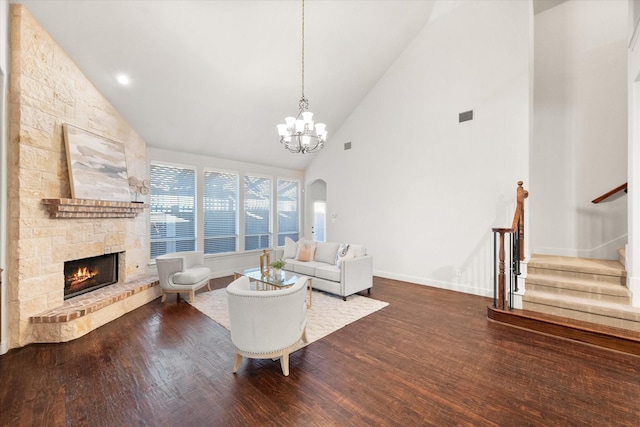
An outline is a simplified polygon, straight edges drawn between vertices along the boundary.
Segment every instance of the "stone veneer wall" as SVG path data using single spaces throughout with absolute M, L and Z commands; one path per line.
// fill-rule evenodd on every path
M 34 315 L 63 306 L 63 263 L 68 260 L 126 251 L 125 280 L 129 282 L 146 274 L 146 213 L 133 218 L 110 218 L 62 219 L 50 218 L 42 199 L 71 198 L 62 126 L 64 122 L 124 144 L 129 175 L 146 177 L 146 144 L 24 7 L 16 4 L 10 8 L 10 49 L 9 130 L 8 177 L 9 195 L 8 276 L 5 284 L 9 291 L 9 347 L 14 348 L 39 340 L 30 319 Z M 157 286 L 147 290 L 144 297 L 137 297 L 136 306 L 123 309 L 110 308 L 109 319 L 101 319 L 98 326 L 139 306 L 158 296 Z M 83 335 L 96 325 L 91 327 L 75 326 Z M 92 324 L 90 314 L 79 321 Z

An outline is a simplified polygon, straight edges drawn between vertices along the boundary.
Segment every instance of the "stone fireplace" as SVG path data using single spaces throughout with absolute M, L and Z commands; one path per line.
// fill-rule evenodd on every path
M 8 300 L 8 348 L 20 347 L 33 342 L 62 342 L 77 338 L 158 297 L 157 277 L 147 275 L 147 211 L 145 203 L 114 202 L 99 200 L 72 199 L 63 136 L 63 124 L 69 124 L 123 144 L 125 148 L 127 171 L 130 176 L 143 177 L 147 175 L 145 142 L 83 74 L 65 53 L 21 4 L 13 4 L 10 9 L 11 62 L 9 99 L 8 194 L 8 263 L 5 274 Z M 97 257 L 107 254 L 117 254 L 118 264 L 115 283 L 67 298 L 65 290 L 65 265 L 79 259 Z

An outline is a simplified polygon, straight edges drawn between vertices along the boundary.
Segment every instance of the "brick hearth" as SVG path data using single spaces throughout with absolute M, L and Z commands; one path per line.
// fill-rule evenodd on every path
M 44 311 L 31 317 L 30 321 L 33 325 L 34 338 L 36 342 L 64 342 L 74 339 L 84 331 L 95 329 L 105 323 L 100 319 L 110 319 L 114 313 L 121 315 L 130 311 L 130 305 L 135 308 L 156 298 L 160 295 L 157 277 L 153 276 L 139 278 L 126 283 L 115 284 L 66 300 L 62 306 Z M 88 316 L 99 311 L 104 309 L 104 313 L 110 312 L 108 316 Z

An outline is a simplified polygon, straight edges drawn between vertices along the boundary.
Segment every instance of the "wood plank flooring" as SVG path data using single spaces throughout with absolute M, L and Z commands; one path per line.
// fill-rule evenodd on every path
M 375 277 L 371 297 L 390 302 L 389 306 L 312 344 L 290 356 L 290 377 L 283 377 L 277 360 L 244 361 L 237 375 L 232 374 L 233 350 L 227 330 L 182 301 L 169 297 L 164 305 L 156 300 L 72 342 L 60 344 L 35 344 L 0 355 L 0 426 L 230 426 L 261 425 L 308 426 L 361 425 L 560 426 L 635 426 L 640 425 L 640 357 L 510 327 L 486 319 L 490 299 Z M 212 288 L 224 287 L 231 277 L 213 280 Z

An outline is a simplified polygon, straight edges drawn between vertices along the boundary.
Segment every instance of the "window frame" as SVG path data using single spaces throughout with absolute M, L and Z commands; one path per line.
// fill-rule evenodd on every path
M 159 253 L 152 249 L 154 243 L 171 241 L 171 239 L 153 239 L 152 234 L 152 228 L 157 228 L 152 225 L 154 222 L 152 217 L 154 214 L 152 168 L 158 167 L 187 170 L 193 172 L 193 199 L 192 214 L 193 216 L 191 221 L 192 225 L 193 237 L 188 239 L 174 239 L 173 242 L 178 242 L 193 241 L 193 249 L 187 250 L 196 250 L 198 247 L 199 233 L 198 234 L 199 227 L 198 222 L 199 218 L 198 211 L 198 168 L 193 165 L 180 164 L 151 160 L 149 164 L 150 189 L 149 194 L 149 221 L 148 225 L 149 235 L 149 242 L 148 246 L 150 260 L 154 262 L 156 257 L 167 253 L 186 251 L 179 249 L 176 245 L 172 250 L 168 250 L 165 246 L 165 252 Z M 189 197 L 179 195 L 175 197 Z M 160 222 L 155 223 L 160 224 Z
M 206 253 L 204 258 L 228 257 L 241 256 L 245 254 L 258 252 L 263 249 L 246 244 L 248 237 L 254 236 L 246 234 L 247 226 L 245 221 L 246 211 L 245 206 L 247 200 L 252 201 L 247 196 L 245 182 L 251 179 L 263 179 L 269 182 L 268 196 L 269 200 L 263 206 L 269 206 L 269 219 L 265 222 L 269 227 L 267 233 L 259 233 L 263 239 L 268 238 L 268 245 L 264 249 L 275 250 L 282 246 L 278 244 L 278 237 L 281 233 L 278 221 L 278 186 L 285 182 L 297 183 L 297 199 L 296 203 L 298 236 L 303 235 L 304 201 L 304 179 L 299 174 L 281 175 L 276 172 L 256 173 L 233 165 L 229 168 L 224 168 L 224 162 L 220 162 L 223 167 L 215 167 L 216 161 L 209 161 L 206 165 L 196 160 L 180 162 L 165 161 L 156 157 L 148 159 L 147 168 L 150 183 L 152 168 L 184 169 L 195 175 L 193 192 L 189 194 L 192 201 L 190 208 L 194 212 L 189 218 L 192 223 L 192 235 L 189 239 L 189 249 L 179 246 L 174 248 L 176 252 L 190 250 L 205 251 L 205 241 L 214 236 L 205 236 L 206 225 L 205 200 L 205 176 L 210 173 L 227 174 L 235 175 L 237 180 L 236 223 L 236 251 L 229 252 Z M 153 226 L 156 219 L 152 201 L 155 197 L 150 194 L 148 198 L 149 208 L 147 219 L 147 241 L 145 245 L 150 266 L 155 264 L 155 257 L 168 252 L 170 248 L 158 251 L 154 244 L 163 240 L 164 235 L 157 235 L 154 239 Z
M 280 202 L 279 198 L 280 194 L 279 186 L 281 181 L 295 183 L 297 188 L 296 195 L 296 208 L 297 224 L 296 237 L 293 241 L 298 241 L 300 237 L 301 221 L 302 217 L 301 214 L 302 210 L 301 195 L 302 195 L 301 188 L 302 184 L 300 179 L 283 177 L 277 177 L 274 191 L 275 195 L 275 228 L 276 230 L 274 234 L 276 238 L 275 243 L 276 248 L 284 246 L 284 237 L 289 237 L 284 235 L 282 245 L 279 244 L 280 240 L 280 237 L 283 233 L 280 229 L 279 225 L 280 211 Z M 291 232 L 284 232 L 284 233 L 291 234 Z M 290 210 L 285 212 L 291 212 Z
M 274 180 L 278 178 L 272 175 L 259 174 L 247 172 L 243 174 L 242 200 L 243 204 L 242 208 L 243 216 L 242 231 L 243 229 L 242 244 L 242 248 L 244 252 L 248 252 L 257 251 L 265 249 L 274 249 L 274 243 L 273 237 L 274 233 L 273 217 L 274 189 Z M 267 205 L 269 208 L 268 229 L 268 233 L 252 234 L 247 234 L 247 201 L 246 180 L 248 178 L 252 178 L 269 180 L 269 202 Z M 258 236 L 260 241 L 262 237 L 267 236 L 270 243 L 266 246 L 259 245 L 257 248 L 247 249 L 247 237 L 253 237 Z
M 202 168 L 202 194 L 201 203 L 203 223 L 202 230 L 203 251 L 206 256 L 232 254 L 240 252 L 240 241 L 241 237 L 240 228 L 240 207 L 241 195 L 240 186 L 241 174 L 237 171 L 210 168 Z M 226 175 L 232 175 L 236 178 L 235 187 L 235 232 L 233 235 L 223 236 L 227 238 L 232 237 L 235 239 L 235 245 L 234 250 L 230 251 L 216 252 L 207 252 L 206 249 L 207 245 L 206 244 L 208 239 L 220 238 L 220 236 L 207 236 L 206 231 L 207 213 L 205 199 L 207 197 L 206 186 L 206 177 L 207 173 Z

